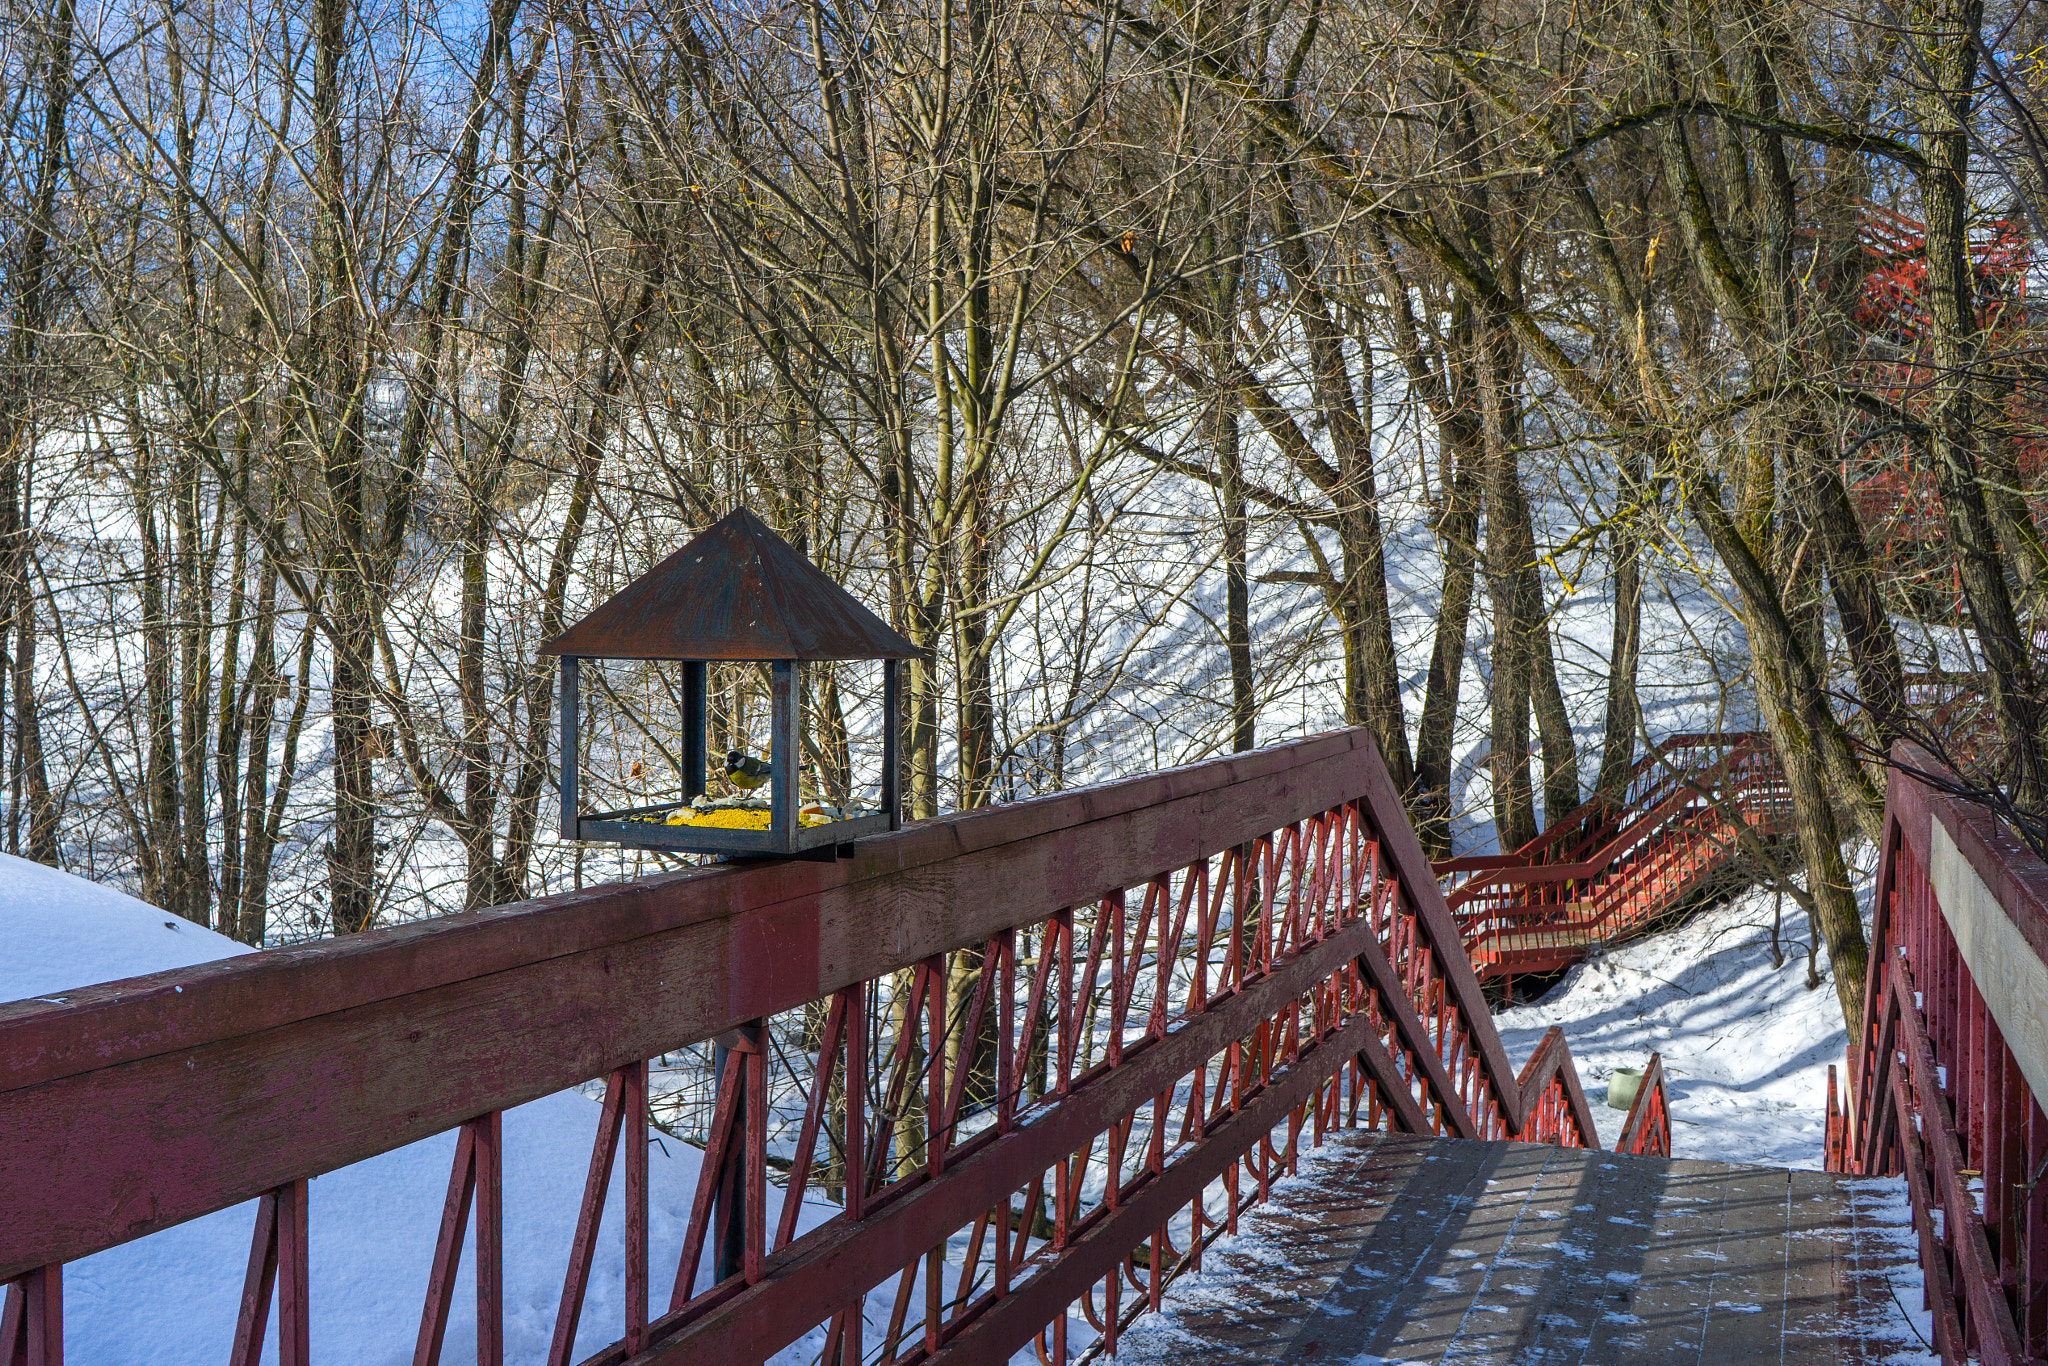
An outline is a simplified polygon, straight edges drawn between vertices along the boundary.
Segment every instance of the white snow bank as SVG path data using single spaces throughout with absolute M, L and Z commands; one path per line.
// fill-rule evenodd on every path
M 1576 967 L 1540 1001 L 1501 1012 L 1495 1018 L 1509 1058 L 1519 1066 L 1551 1024 L 1562 1026 L 1606 1148 L 1618 1139 L 1627 1114 L 1604 1106 L 1607 1078 L 1616 1067 L 1642 1068 L 1653 1051 L 1662 1053 L 1676 1157 L 1812 1169 L 1823 1167 L 1827 1065 L 1836 1064 L 1844 1087 L 1846 1034 L 1824 946 L 1818 959 L 1825 981 L 1809 991 L 1804 949 L 1789 942 L 1809 934 L 1805 915 L 1789 897 L 1784 904 L 1785 965 L 1773 969 L 1768 944 L 1773 895 L 1756 890 L 1701 914 L 1675 930 L 1612 947 Z
M 455 1144 L 452 1131 L 318 1177 L 309 1186 L 311 1340 L 316 1359 L 358 1366 L 410 1363 Z M 255 1206 L 245 1203 L 81 1260 L 65 1268 L 65 1338 L 68 1358 L 100 1366 L 216 1366 L 228 1357 L 247 1260 Z M 110 889 L 25 860 L 0 855 L 0 1000 L 51 996 L 69 989 L 249 952 L 247 947 Z M 508 1361 L 536 1362 L 547 1354 L 600 1108 L 573 1089 L 506 1111 L 503 1122 L 505 1344 Z M 699 1152 L 685 1143 L 656 1136 L 649 1153 L 649 1221 L 653 1314 L 664 1312 L 697 1181 Z M 623 1327 L 623 1158 L 616 1163 L 572 1360 L 582 1358 L 617 1339 Z M 443 1361 L 474 1359 L 473 1219 L 446 1334 Z M 839 1210 L 819 1203 L 804 1209 L 798 1227 L 807 1230 Z M 819 1344 L 809 1341 L 783 1354 L 792 1360 L 815 1357 Z M 276 1361 L 276 1312 L 272 1312 L 265 1362 Z
M 88 985 L 205 962 L 251 951 L 247 946 L 118 891 L 63 871 L 11 855 L 0 854 L 0 1001 L 49 996 Z

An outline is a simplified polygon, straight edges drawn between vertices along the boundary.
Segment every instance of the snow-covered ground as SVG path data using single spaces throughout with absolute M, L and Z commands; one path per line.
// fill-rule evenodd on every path
M 1575 968 L 1540 1001 L 1501 1012 L 1496 1019 L 1510 1061 L 1521 1063 L 1553 1023 L 1563 1028 L 1605 1146 L 1612 1147 L 1627 1116 L 1603 1104 L 1608 1077 L 1616 1067 L 1643 1067 L 1652 1051 L 1662 1053 L 1676 1157 L 1815 1169 L 1822 1168 L 1827 1066 L 1843 1067 L 1846 1034 L 1824 947 L 1817 960 L 1825 978 L 1818 989 L 1807 988 L 1806 916 L 1788 896 L 1783 904 L 1783 967 L 1774 967 L 1768 945 L 1774 897 L 1755 890 L 1663 933 L 1614 946 Z
M 0 988 L 0 1001 L 55 997 L 67 989 L 205 962 L 252 951 L 247 946 L 106 886 L 16 856 L 0 853 Z

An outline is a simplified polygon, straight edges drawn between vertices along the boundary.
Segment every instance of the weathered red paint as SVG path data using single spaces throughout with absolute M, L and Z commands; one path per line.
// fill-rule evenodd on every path
M 99 998 L 69 1006 L 0 1007 L 0 1077 L 11 1070 L 25 1082 L 0 1091 L 0 1185 L 17 1203 L 0 1247 L 0 1278 L 96 1250 L 112 1227 L 119 1242 L 357 1160 L 735 1027 L 1043 915 L 1049 907 L 1097 902 L 1115 880 L 1127 886 L 1345 799 L 1370 753 L 1351 735 L 1309 746 L 1300 766 L 1230 785 L 1138 779 L 1150 795 L 1192 790 L 1134 810 L 1112 790 L 1045 805 L 1034 822 L 1002 807 L 864 842 L 851 866 L 787 863 L 729 874 L 714 869 L 545 899 L 505 911 L 460 917 L 441 939 L 401 928 L 283 954 L 298 971 L 253 972 L 239 960 L 138 980 L 139 1004 Z M 106 1049 L 120 1060 L 43 1080 L 17 1061 L 36 1054 L 68 1017 L 90 1032 L 125 1019 L 144 1037 Z M 291 1001 L 308 985 L 330 1010 L 266 1028 L 238 1030 L 236 1016 L 254 984 Z M 735 941 L 763 943 L 744 923 L 757 914 L 785 925 L 780 951 L 734 952 Z M 163 1052 L 156 1017 L 175 1010 L 185 1039 Z M 186 1016 L 188 997 L 222 1006 L 212 1025 Z M 375 987 L 385 970 L 419 989 L 396 997 Z M 338 960 L 363 979 L 343 992 L 333 969 Z M 764 899 L 750 915 L 733 903 L 751 890 Z M 424 951 L 434 959 L 431 977 L 413 959 Z M 354 940 L 386 943 L 380 954 Z
M 478 1366 L 503 1366 L 502 1267 L 501 1115 L 495 1111 L 460 1127 L 415 1350 L 414 1366 L 438 1366 L 464 1240 L 472 1207 L 477 1215 L 476 1268 Z
M 1912 1204 L 1937 1341 L 1944 1360 L 2000 1363 L 2038 1360 L 2048 1348 L 2048 1224 L 2040 1182 L 2048 1152 L 2048 1119 L 2021 1074 L 1962 957 L 1929 877 L 1936 821 L 2034 952 L 2048 960 L 2048 867 L 1986 810 L 1937 789 L 1942 771 L 1927 754 L 1903 742 L 1894 752 L 1888 790 L 1862 1033 L 1850 1044 L 1850 1102 L 1839 1107 L 1831 1068 L 1827 1158 L 1832 1169 L 1903 1176 Z

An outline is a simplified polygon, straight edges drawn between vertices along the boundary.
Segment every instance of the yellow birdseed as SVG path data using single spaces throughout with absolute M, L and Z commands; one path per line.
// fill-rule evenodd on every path
M 770 812 L 738 809 L 722 809 L 700 813 L 684 810 L 673 812 L 666 819 L 665 823 L 673 826 L 687 825 L 696 827 L 744 830 L 766 830 L 770 828 Z M 799 817 L 801 825 L 808 827 L 829 823 L 827 817 L 805 814 Z

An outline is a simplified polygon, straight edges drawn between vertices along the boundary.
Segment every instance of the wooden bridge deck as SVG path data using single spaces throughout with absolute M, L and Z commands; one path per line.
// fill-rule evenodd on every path
M 1853 1179 L 1835 1174 L 1627 1156 L 1579 1149 L 1362 1133 L 1341 1137 L 1241 1223 L 1239 1235 L 1206 1254 L 1202 1275 L 1182 1278 L 1166 1294 L 1163 1313 L 1138 1320 L 1119 1345 L 1118 1366 L 1243 1366 L 1281 1362 L 1391 1363 L 1684 1363 L 1716 1364 L 1876 1362 L 1918 1347 L 1885 1277 L 1902 1282 L 1901 1299 L 1918 1301 L 1912 1246 L 1855 1206 Z

